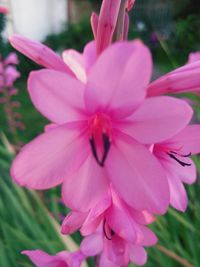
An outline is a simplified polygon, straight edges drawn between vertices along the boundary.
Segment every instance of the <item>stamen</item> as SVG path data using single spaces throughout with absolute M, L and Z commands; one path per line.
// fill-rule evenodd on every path
M 101 162 L 104 167 L 104 165 L 105 161 L 107 157 L 110 147 L 110 141 L 108 136 L 104 133 L 103 136 L 104 148 L 104 152 Z
M 92 152 L 94 157 L 98 163 L 99 164 L 100 164 L 97 154 L 95 143 L 93 135 L 92 138 L 90 139 L 91 149 L 92 147 Z
M 183 157 L 189 157 L 193 154 L 191 152 L 185 155 L 177 153 L 178 152 L 170 151 L 170 153 Z
M 101 160 L 98 158 L 97 151 L 94 138 L 92 135 L 92 139 L 91 137 L 90 142 L 92 150 L 93 155 L 97 162 L 101 167 L 104 167 L 104 164 L 108 154 L 110 147 L 110 141 L 108 136 L 104 133 L 103 132 L 102 139 L 103 137 L 104 151 L 103 156 Z
M 171 158 L 178 162 L 181 166 L 185 167 L 186 166 L 191 166 L 191 164 L 187 163 L 186 163 L 182 161 L 177 158 L 176 158 L 175 154 L 176 155 L 182 156 L 178 154 L 175 152 L 171 152 L 170 150 L 170 153 L 167 153 Z M 188 155 L 184 155 L 181 157 L 190 157 Z
M 112 240 L 112 238 L 115 234 L 115 232 L 111 229 L 109 234 L 111 235 L 109 237 L 106 231 L 106 219 L 104 219 L 103 224 L 103 231 L 105 236 L 108 240 Z

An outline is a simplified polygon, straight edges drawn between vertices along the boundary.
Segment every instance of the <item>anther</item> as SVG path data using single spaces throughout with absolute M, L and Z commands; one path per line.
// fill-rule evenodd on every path
M 185 167 L 186 166 L 191 166 L 191 164 L 187 163 L 184 162 L 178 159 L 175 155 L 177 155 L 183 157 L 188 157 L 192 154 L 191 153 L 187 155 L 180 155 L 175 152 L 171 151 L 173 152 L 169 151 L 171 152 L 166 154 L 170 155 L 168 156 L 178 162 L 181 166 Z

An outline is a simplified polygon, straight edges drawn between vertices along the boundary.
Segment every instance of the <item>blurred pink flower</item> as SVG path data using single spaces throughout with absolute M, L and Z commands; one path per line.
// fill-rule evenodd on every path
M 16 80 L 20 77 L 20 73 L 17 70 L 15 66 L 8 65 L 8 67 L 7 65 L 4 71 L 5 79 L 5 86 L 7 87 L 11 87 Z
M 64 73 L 52 70 L 43 70 L 32 73 L 28 81 L 29 93 L 34 104 L 40 112 L 56 125 L 24 147 L 14 161 L 11 170 L 12 177 L 19 185 L 35 189 L 47 189 L 63 183 L 63 193 L 66 202 L 70 208 L 87 211 L 108 194 L 110 181 L 129 206 L 139 210 L 146 210 L 152 213 L 161 214 L 165 213 L 169 203 L 168 184 L 163 170 L 159 162 L 143 144 L 159 143 L 175 135 L 188 124 L 192 116 L 192 109 L 183 101 L 169 97 L 159 97 L 145 99 L 146 89 L 151 76 L 152 64 L 150 52 L 139 40 L 134 42 L 123 42 L 115 44 L 103 52 L 89 71 L 87 83 L 85 84 Z M 79 194 L 75 193 L 79 187 Z
M 4 7 L 5 6 L 0 6 L 0 13 L 5 14 L 5 15 L 9 12 L 8 8 Z
M 19 64 L 19 60 L 16 53 L 12 52 L 13 53 L 10 53 L 4 61 L 5 66 L 6 65 L 10 65 L 10 64 L 14 65 L 18 65 Z
M 193 52 L 189 54 L 188 60 L 187 64 L 191 64 L 192 63 L 200 60 L 200 51 L 196 51 L 198 52 Z
M 157 157 L 160 161 L 166 173 L 169 185 L 170 191 L 170 204 L 175 208 L 181 211 L 185 211 L 187 207 L 187 195 L 183 185 L 183 183 L 190 184 L 194 183 L 196 179 L 197 175 L 196 168 L 194 162 L 190 158 L 190 156 L 200 153 L 200 125 L 190 125 L 173 137 L 159 144 L 155 144 L 153 148 L 153 152 Z

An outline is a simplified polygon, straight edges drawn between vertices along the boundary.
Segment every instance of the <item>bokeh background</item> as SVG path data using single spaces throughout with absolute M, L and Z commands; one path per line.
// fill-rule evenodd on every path
M 60 199 L 60 188 L 41 192 L 35 192 L 21 188 L 13 183 L 9 174 L 9 169 L 15 152 L 21 145 L 26 143 L 43 131 L 44 126 L 47 122 L 34 108 L 27 93 L 26 83 L 29 72 L 40 67 L 18 53 L 20 63 L 17 68 L 21 75 L 15 84 L 18 94 L 9 99 L 9 103 L 4 101 L 0 90 L 0 267 L 18 267 L 32 266 L 26 257 L 19 252 L 26 249 L 41 249 L 53 254 L 65 249 L 72 249 L 82 240 L 78 232 L 70 238 L 60 234 L 59 225 L 68 211 Z M 7 41 L 8 35 L 16 32 L 44 43 L 59 53 L 66 49 L 72 48 L 81 51 L 86 43 L 93 39 L 90 23 L 90 15 L 92 10 L 98 11 L 101 1 L 95 0 L 0 0 L 0 5 L 8 6 L 9 12 L 7 16 L 0 15 L 0 32 L 3 37 L 0 41 L 0 55 L 4 58 L 13 50 Z M 154 61 L 154 70 L 153 79 L 187 62 L 189 53 L 200 50 L 200 0 L 136 0 L 136 4 L 130 15 L 131 22 L 129 35 L 130 39 L 141 38 L 151 49 Z M 166 216 L 158 219 L 152 226 L 159 239 L 159 243 L 156 247 L 148 249 L 149 259 L 145 267 L 200 267 L 200 183 L 198 179 L 197 183 L 187 188 L 189 196 L 189 207 L 186 213 L 182 214 L 171 208 Z M 196 111 L 194 121 L 200 121 L 200 97 L 196 94 L 184 94 L 192 103 Z M 12 105 L 13 111 L 17 116 L 16 121 L 17 125 L 22 125 L 13 131 L 8 118 L 8 106 Z M 195 156 L 195 160 L 200 171 L 200 158 Z M 93 266 L 92 259 L 88 265 Z

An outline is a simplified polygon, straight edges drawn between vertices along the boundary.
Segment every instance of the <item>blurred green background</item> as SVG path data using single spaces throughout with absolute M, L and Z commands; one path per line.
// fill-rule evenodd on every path
M 18 142 L 26 143 L 39 134 L 47 122 L 34 108 L 27 93 L 26 86 L 27 77 L 30 71 L 39 67 L 23 56 L 19 54 L 20 64 L 18 68 L 22 75 L 16 84 L 20 94 L 13 98 L 21 103 L 18 111 L 22 116 L 21 120 L 25 125 L 25 130 L 17 132 L 17 136 L 13 136 L 9 131 L 2 104 L 0 104 L 0 123 L 1 127 L 0 148 L 0 267 L 23 266 L 32 266 L 28 259 L 20 254 L 21 250 L 39 248 L 53 254 L 71 246 L 70 239 L 59 234 L 59 224 L 68 211 L 60 200 L 60 188 L 42 192 L 33 192 L 19 187 L 12 182 L 9 173 L 10 164 L 14 156 L 9 145 Z M 151 49 L 155 63 L 154 78 L 179 66 L 186 63 L 189 53 L 200 50 L 200 0 L 158 1 L 152 0 L 136 0 L 136 4 L 131 14 L 131 22 L 129 38 L 141 38 Z M 186 213 L 182 214 L 170 209 L 167 215 L 158 219 L 152 226 L 159 239 L 158 247 L 148 248 L 149 260 L 145 267 L 200 267 L 200 181 L 193 185 L 188 187 L 189 201 L 189 207 Z M 81 51 L 86 43 L 93 38 L 88 15 L 91 11 L 86 10 L 85 14 L 78 17 L 75 22 L 63 26 L 63 30 L 60 34 L 49 35 L 43 42 L 56 51 L 60 52 L 68 48 L 73 48 Z M 194 120 L 198 120 L 200 99 L 196 96 L 188 95 L 195 102 L 196 116 Z M 2 51 L 6 56 L 12 49 L 5 41 Z M 73 235 L 73 240 L 78 243 L 82 240 L 78 233 Z M 99 1 L 90 0 L 93 8 L 98 9 Z M 197 156 L 195 160 L 200 172 L 200 160 Z

